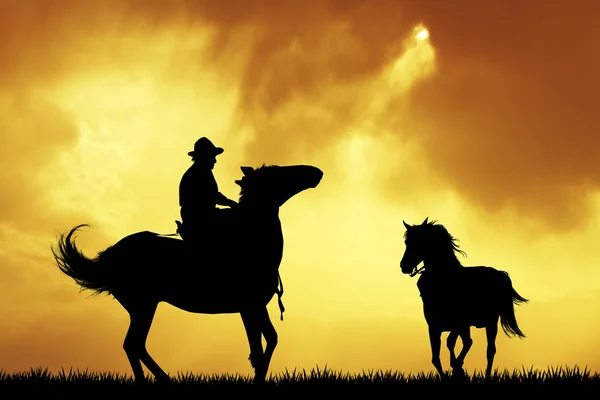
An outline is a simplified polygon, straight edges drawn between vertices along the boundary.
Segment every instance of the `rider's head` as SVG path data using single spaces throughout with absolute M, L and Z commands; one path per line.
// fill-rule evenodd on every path
M 188 153 L 196 164 L 212 169 L 216 161 L 216 156 L 224 152 L 223 148 L 217 147 L 206 137 L 202 137 L 196 141 L 194 146 L 194 150 Z

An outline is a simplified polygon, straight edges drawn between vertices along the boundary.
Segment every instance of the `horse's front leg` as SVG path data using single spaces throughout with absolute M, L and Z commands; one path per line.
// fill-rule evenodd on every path
M 244 311 L 240 313 L 248 338 L 250 353 L 249 359 L 255 371 L 254 383 L 264 382 L 266 375 L 266 371 L 264 371 L 264 356 L 262 343 L 261 320 L 261 312 L 254 309 L 252 310 Z
M 440 358 L 441 342 L 441 336 L 442 332 L 441 330 L 430 326 L 429 329 L 429 335 L 432 353 L 432 363 L 436 369 L 439 374 L 441 378 L 445 377 L 442 367 Z
M 264 307 L 260 314 L 260 323 L 262 335 L 264 336 L 266 343 L 266 347 L 264 352 L 263 363 L 262 367 L 264 375 L 263 380 L 265 379 L 268 372 L 269 367 L 272 356 L 276 347 L 278 343 L 278 335 L 273 325 L 266 307 Z

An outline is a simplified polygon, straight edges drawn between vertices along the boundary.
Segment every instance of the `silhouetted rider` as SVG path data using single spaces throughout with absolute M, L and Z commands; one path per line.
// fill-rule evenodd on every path
M 178 231 L 184 240 L 195 239 L 206 236 L 202 233 L 209 229 L 214 222 L 216 211 L 216 205 L 234 207 L 238 204 L 219 192 L 217 183 L 212 172 L 214 166 L 216 162 L 216 156 L 224 152 L 224 148 L 216 147 L 207 137 L 202 137 L 194 144 L 194 150 L 188 153 L 192 158 L 193 164 L 184 174 L 181 180 L 179 188 L 179 197 L 180 211 L 183 227 L 179 227 Z

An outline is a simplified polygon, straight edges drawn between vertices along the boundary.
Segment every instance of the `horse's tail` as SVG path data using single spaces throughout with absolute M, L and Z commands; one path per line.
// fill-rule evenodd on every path
M 500 320 L 503 331 L 509 337 L 516 336 L 520 338 L 524 338 L 526 337 L 518 325 L 515 314 L 514 305 L 520 305 L 529 301 L 516 292 L 512 285 L 512 282 L 507 272 L 502 271 L 504 283 L 501 290 L 500 311 Z
M 54 247 L 51 249 L 58 267 L 63 273 L 70 277 L 80 286 L 82 290 L 91 290 L 94 294 L 111 293 L 110 288 L 109 270 L 104 266 L 105 262 L 102 257 L 103 253 L 102 251 L 94 258 L 87 258 L 75 245 L 73 236 L 78 229 L 89 225 L 81 224 L 70 230 L 67 234 L 63 234 L 59 237 L 56 250 Z

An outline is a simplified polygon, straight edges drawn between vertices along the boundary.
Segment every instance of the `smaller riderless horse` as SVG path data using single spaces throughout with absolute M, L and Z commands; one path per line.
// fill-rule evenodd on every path
M 219 210 L 219 222 L 211 228 L 215 239 L 198 247 L 179 239 L 144 231 L 127 236 L 98 254 L 95 258 L 87 258 L 75 245 L 73 236 L 81 224 L 59 238 L 57 249 L 52 249 L 58 268 L 84 289 L 112 295 L 130 314 L 130 324 L 123 346 L 132 368 L 136 382 L 145 381 L 142 361 L 158 381 L 170 381 L 169 377 L 150 356 L 146 349 L 146 340 L 158 303 L 165 302 L 188 312 L 210 314 L 239 313 L 245 326 L 250 348 L 250 361 L 255 371 L 254 383 L 264 382 L 278 338 L 266 307 L 274 295 L 278 293 L 280 311 L 284 311 L 280 298 L 283 292 L 278 271 L 283 253 L 283 234 L 278 209 L 290 198 L 307 189 L 317 187 L 324 173 L 314 166 L 263 166 L 259 168 L 241 167 L 244 177 L 236 182 L 241 188 L 238 207 Z M 266 339 L 266 347 L 263 353 L 262 336 Z
M 441 365 L 440 352 L 442 332 L 450 332 L 447 339 L 447 346 L 450 352 L 450 363 L 454 374 L 463 375 L 464 360 L 472 344 L 469 327 L 485 328 L 487 339 L 487 360 L 486 379 L 491 376 L 493 362 L 496 351 L 495 343 L 498 329 L 498 318 L 506 335 L 526 338 L 517 323 L 513 306 L 529 301 L 516 292 L 507 272 L 484 266 L 467 267 L 462 265 L 456 256 L 456 252 L 466 255 L 456 244 L 457 239 L 450 235 L 444 226 L 431 221 L 427 217 L 421 225 L 409 225 L 403 221 L 406 231 L 404 236 L 406 249 L 400 264 L 402 272 L 411 276 L 421 274 L 417 283 L 423 302 L 424 315 L 429 328 L 429 334 L 432 352 L 432 362 L 441 377 L 445 376 Z M 458 336 L 462 338 L 463 348 L 457 358 L 454 349 Z M 424 267 L 416 269 L 422 261 Z

